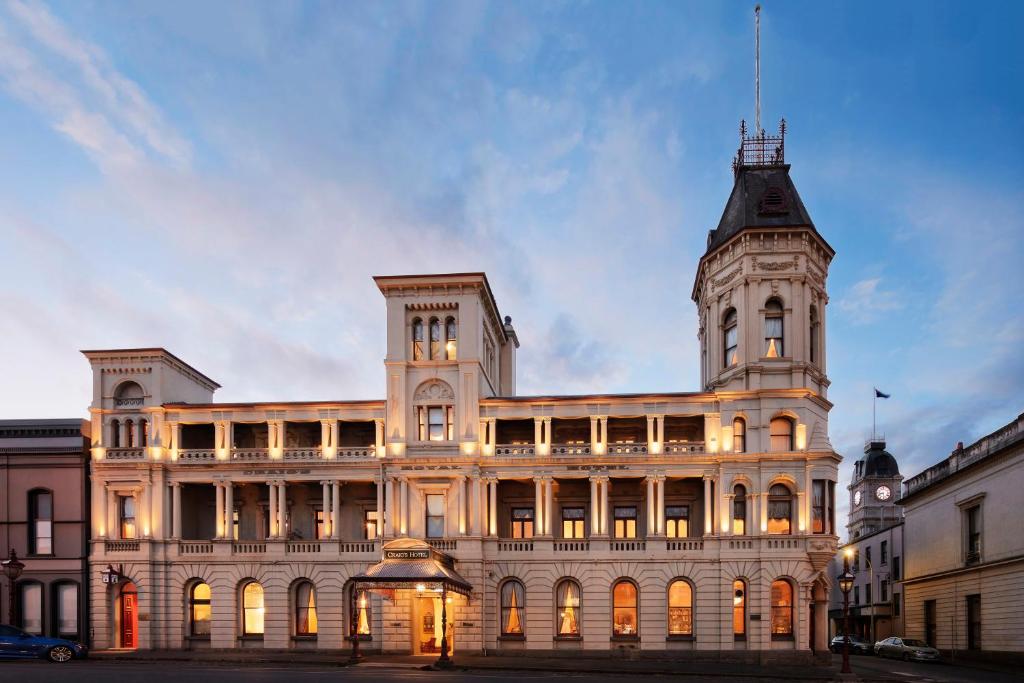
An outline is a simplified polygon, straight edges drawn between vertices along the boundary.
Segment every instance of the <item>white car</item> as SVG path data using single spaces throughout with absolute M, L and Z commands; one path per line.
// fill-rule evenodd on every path
M 898 658 L 907 661 L 937 661 L 941 658 L 938 650 L 919 640 L 896 637 L 890 637 L 875 643 L 874 648 L 875 655 Z

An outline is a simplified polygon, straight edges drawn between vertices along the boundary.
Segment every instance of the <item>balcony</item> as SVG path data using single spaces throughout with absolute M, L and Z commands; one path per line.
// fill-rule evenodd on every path
M 144 461 L 146 458 L 146 448 L 139 447 L 139 448 L 106 448 L 104 459 L 108 461 Z
M 648 453 L 648 444 L 645 442 L 624 442 L 622 443 L 612 443 L 607 445 L 607 453 L 611 455 L 640 455 Z
M 139 552 L 141 545 L 139 540 L 135 539 L 136 540 L 109 540 L 104 542 L 104 553 L 116 553 Z
M 178 462 L 183 463 L 211 463 L 216 461 L 216 451 L 213 449 L 180 449 L 178 452 Z
M 531 443 L 529 444 L 500 444 L 495 447 L 495 456 L 534 456 L 536 451 L 535 445 Z

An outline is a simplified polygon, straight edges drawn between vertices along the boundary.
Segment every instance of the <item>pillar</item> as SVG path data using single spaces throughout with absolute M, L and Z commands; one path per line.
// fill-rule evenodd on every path
M 814 617 L 815 621 L 814 628 L 814 646 L 813 648 L 815 653 L 827 653 L 828 647 L 828 602 L 824 599 L 818 599 L 814 601 Z
M 600 534 L 600 512 L 599 489 L 599 482 L 597 478 L 591 476 L 590 481 L 591 522 L 590 536 L 596 536 Z
M 493 537 L 497 535 L 497 491 L 498 479 L 492 479 L 488 481 L 489 491 L 489 535 Z
M 535 517 L 537 529 L 539 534 L 543 534 L 545 529 L 544 500 L 544 483 L 541 477 L 534 478 L 535 488 Z
M 598 416 L 590 416 L 590 430 L 591 438 L 590 436 L 592 452 L 596 454 L 600 452 L 599 432 L 598 425 Z
M 601 430 L 600 440 L 603 450 L 607 450 L 608 442 L 608 420 L 607 416 L 600 417 L 600 432 Z
M 327 480 L 321 480 L 322 496 L 323 538 L 328 538 L 332 537 L 333 531 L 333 509 L 331 503 L 331 495 L 332 489 L 331 482 Z
M 112 539 L 116 539 L 120 538 L 120 532 L 118 502 L 116 491 L 107 484 L 106 495 L 106 500 L 107 538 Z
M 768 493 L 763 491 L 758 494 L 759 502 L 760 524 L 760 533 L 766 533 L 768 525 Z
M 395 491 L 394 480 L 389 478 L 385 484 L 385 499 L 384 522 L 384 535 L 390 538 L 395 536 L 396 523 L 395 516 Z
M 606 477 L 600 480 L 599 485 L 601 494 L 600 515 L 600 526 L 602 534 L 608 535 L 609 501 L 609 494 L 610 480 Z
M 279 534 L 278 521 L 279 521 L 278 510 L 277 483 L 269 481 L 267 483 L 269 490 L 269 521 L 268 538 L 277 538 Z
M 330 517 L 330 537 L 338 540 L 341 536 L 340 532 L 341 522 L 341 494 L 342 483 L 336 480 L 331 483 L 331 499 L 332 507 Z
M 279 536 L 287 539 L 288 535 L 287 520 L 287 484 L 284 480 L 278 482 L 277 488 L 278 498 L 278 522 Z
M 646 479 L 647 517 L 647 536 L 657 533 L 656 504 L 656 482 L 654 477 L 649 477 Z M 650 422 L 652 418 L 648 418 L 648 433 L 650 434 L 652 430 Z
M 543 419 L 535 417 L 535 450 L 537 454 L 543 454 L 543 446 L 544 442 L 542 433 L 543 427 Z
M 666 477 L 664 476 L 658 476 L 655 482 L 657 524 L 656 531 L 659 536 L 665 534 L 665 498 L 664 494 Z
M 234 511 L 233 490 L 234 486 L 232 481 L 226 481 L 223 486 L 224 488 L 224 511 L 225 539 L 234 540 Z
M 384 488 L 382 480 L 378 479 L 375 483 L 376 499 L 376 513 L 375 531 L 374 536 L 379 538 L 383 532 L 382 525 L 382 521 L 384 517 Z
M 220 539 L 225 538 L 224 515 L 224 487 L 219 483 L 214 483 L 216 491 L 216 501 L 215 538 Z
M 127 438 L 127 427 L 125 419 L 120 419 L 118 425 L 118 443 L 121 448 L 126 447 L 128 443 Z
M 471 481 L 470 492 L 470 507 L 469 514 L 470 520 L 469 527 L 471 536 L 481 536 L 481 501 L 480 480 L 478 476 L 474 476 Z
M 400 481 L 400 489 L 398 511 L 398 531 L 400 535 L 405 536 L 408 532 L 408 481 L 403 477 Z
M 386 453 L 385 444 L 385 426 L 383 417 L 374 419 L 375 427 L 375 455 L 378 457 L 384 457 Z
M 182 535 L 181 496 L 182 483 L 176 481 L 172 483 L 172 536 L 176 539 L 180 539 Z
M 467 495 L 466 478 L 462 476 L 457 480 L 458 500 L 459 530 L 459 534 L 463 536 L 467 534 Z
M 553 500 L 553 479 L 549 477 L 544 480 L 545 486 L 545 504 L 544 527 L 544 535 L 549 536 L 553 535 L 552 528 Z
M 714 504 L 712 499 L 711 490 L 711 478 L 707 476 L 703 477 L 704 489 L 704 494 L 703 498 L 704 504 L 704 535 L 712 535 L 713 509 Z
M 647 429 L 647 441 L 649 448 L 653 450 L 653 445 L 656 440 L 655 419 L 653 415 L 646 415 Z
M 661 444 L 661 450 L 664 450 L 665 439 L 664 435 L 665 421 L 665 417 L 666 416 L 662 415 L 657 417 L 657 430 L 656 439 L 659 444 Z

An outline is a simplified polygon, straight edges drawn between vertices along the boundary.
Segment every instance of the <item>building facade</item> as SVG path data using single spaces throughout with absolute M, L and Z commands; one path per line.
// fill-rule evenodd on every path
M 1019 528 L 1018 513 L 1024 489 L 1024 413 L 1010 423 L 966 448 L 959 444 L 949 457 L 906 481 L 904 491 L 906 564 L 903 585 L 907 637 L 918 638 L 952 656 L 1004 657 L 1024 662 L 1024 598 L 1020 590 L 1024 583 L 1024 536 Z
M 25 566 L 14 587 L 14 624 L 31 633 L 65 638 L 88 643 L 87 594 L 88 579 L 87 562 L 89 536 L 88 515 L 89 422 L 81 419 L 0 420 L 0 547 L 6 560 L 11 549 Z M 4 585 L 0 595 L 0 622 L 7 623 L 10 612 L 10 585 Z
M 518 396 L 515 379 L 518 338 L 509 318 L 502 316 L 483 273 L 377 277 L 387 313 L 383 398 L 371 401 L 229 404 L 212 402 L 217 383 L 163 349 L 85 351 L 94 373 L 93 436 L 92 628 L 99 648 L 346 648 L 353 633 L 368 651 L 437 654 L 443 635 L 454 652 L 582 651 L 727 652 L 737 657 L 809 659 L 813 650 L 826 653 L 828 563 L 836 548 L 834 505 L 838 458 L 829 441 L 825 343 L 827 271 L 834 252 L 813 227 L 783 160 L 783 132 L 742 138 L 732 195 L 698 268 L 691 296 L 699 309 L 702 391 L 682 393 Z M 116 569 L 117 583 L 102 583 L 100 571 Z

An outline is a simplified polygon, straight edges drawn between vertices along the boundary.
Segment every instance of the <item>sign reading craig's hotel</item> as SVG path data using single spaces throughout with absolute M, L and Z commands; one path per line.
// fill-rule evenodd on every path
M 826 276 L 833 252 L 814 226 L 783 163 L 781 135 L 743 139 L 728 204 L 698 264 L 691 294 L 698 313 L 700 388 L 674 393 L 519 396 L 514 382 L 519 339 L 482 273 L 376 277 L 387 313 L 380 399 L 295 403 L 215 403 L 216 382 L 165 349 L 86 350 L 94 374 L 92 564 L 124 566 L 123 582 L 90 586 L 95 647 L 175 648 L 188 647 L 347 648 L 349 630 L 356 628 L 364 650 L 430 654 L 438 651 L 440 599 L 430 591 L 399 589 L 389 593 L 352 580 L 380 562 L 429 559 L 426 549 L 383 552 L 382 541 L 419 538 L 456 561 L 447 580 L 464 592 L 448 593 L 452 650 L 723 650 L 737 657 L 826 655 L 827 564 L 835 549 L 834 492 L 839 458 L 828 440 Z

